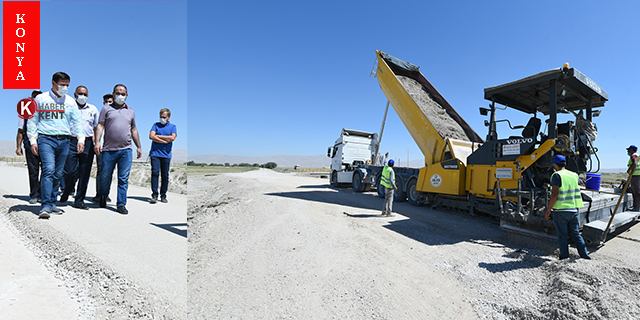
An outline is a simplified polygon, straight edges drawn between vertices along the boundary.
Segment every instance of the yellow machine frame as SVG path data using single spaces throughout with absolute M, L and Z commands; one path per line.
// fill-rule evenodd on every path
M 517 189 L 518 185 L 518 181 L 522 178 L 522 172 L 553 148 L 557 139 L 548 139 L 530 155 L 523 155 L 519 157 L 514 161 L 499 161 L 494 165 L 471 165 L 467 167 L 466 180 L 467 191 L 471 194 L 487 198 L 495 198 L 495 189 L 497 184 L 497 180 L 500 179 L 500 184 L 501 188 L 510 189 Z
M 430 165 L 440 162 L 444 154 L 447 144 L 438 132 L 404 88 L 394 73 L 383 59 L 381 58 L 380 51 L 376 51 L 378 62 L 377 71 L 376 75 L 381 88 L 396 112 L 406 127 L 425 157 L 425 164 Z

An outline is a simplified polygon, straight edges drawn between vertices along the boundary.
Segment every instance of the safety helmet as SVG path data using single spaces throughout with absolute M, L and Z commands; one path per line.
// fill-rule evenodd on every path
M 393 166 L 394 164 L 394 160 L 390 159 L 388 162 L 389 167 L 390 166 Z
M 566 163 L 566 158 L 564 156 L 560 155 L 556 155 L 553 159 L 553 162 L 557 164 L 565 165 Z

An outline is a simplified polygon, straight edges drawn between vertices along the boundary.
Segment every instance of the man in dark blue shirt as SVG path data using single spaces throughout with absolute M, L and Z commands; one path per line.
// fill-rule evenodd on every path
M 167 108 L 160 109 L 160 121 L 155 123 L 150 130 L 149 138 L 152 142 L 150 153 L 152 172 L 151 182 L 152 196 L 150 203 L 156 203 L 158 199 L 158 194 L 160 194 L 160 201 L 164 203 L 168 202 L 166 195 L 168 189 L 169 175 L 169 169 L 171 157 L 172 144 L 177 135 L 177 129 L 175 125 L 169 122 L 171 115 L 171 111 Z M 158 193 L 158 185 L 159 175 L 162 178 L 161 183 L 160 190 Z

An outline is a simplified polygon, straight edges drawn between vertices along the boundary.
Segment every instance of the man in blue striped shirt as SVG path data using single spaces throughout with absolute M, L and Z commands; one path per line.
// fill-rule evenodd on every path
M 70 125 L 73 123 L 78 140 L 77 152 L 81 154 L 84 150 L 85 134 L 82 129 L 82 119 L 76 103 L 72 97 L 66 94 L 70 83 L 70 76 L 63 72 L 56 72 L 52 78 L 52 89 L 35 97 L 37 108 L 33 118 L 29 119 L 27 123 L 27 134 L 31 144 L 32 152 L 36 155 L 40 155 L 42 163 L 41 190 L 42 204 L 39 217 L 47 220 L 51 213 L 60 214 L 63 212 L 55 204 L 60 181 L 69 150 L 69 141 L 71 133 Z

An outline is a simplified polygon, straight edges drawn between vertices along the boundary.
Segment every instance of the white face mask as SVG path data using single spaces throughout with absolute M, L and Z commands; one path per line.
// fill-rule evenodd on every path
M 125 104 L 124 103 L 126 99 L 126 96 L 122 95 L 116 95 L 115 98 L 115 103 L 119 105 Z
M 160 118 L 160 122 L 162 125 L 166 125 L 168 123 L 168 119 L 162 118 Z
M 88 97 L 83 95 L 79 95 L 77 99 L 76 100 L 79 105 L 85 105 L 87 101 Z
M 70 87 L 61 85 L 58 88 L 58 95 L 63 96 L 68 92 L 68 88 Z

